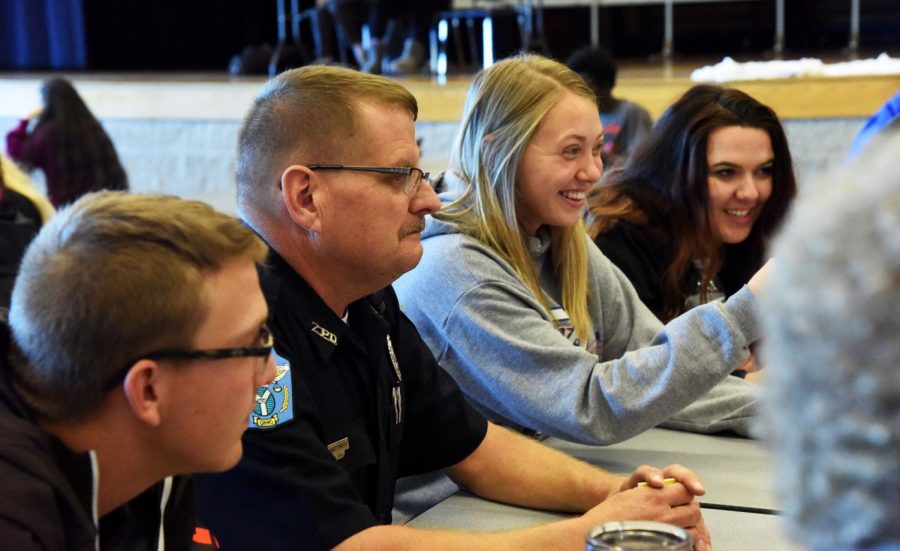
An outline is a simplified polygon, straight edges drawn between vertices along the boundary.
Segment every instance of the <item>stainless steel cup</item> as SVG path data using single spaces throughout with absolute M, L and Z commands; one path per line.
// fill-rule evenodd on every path
M 663 523 L 646 521 L 621 521 L 619 522 L 610 522 L 597 526 L 591 530 L 587 538 L 586 551 L 692 551 L 692 539 L 687 531 L 679 527 Z

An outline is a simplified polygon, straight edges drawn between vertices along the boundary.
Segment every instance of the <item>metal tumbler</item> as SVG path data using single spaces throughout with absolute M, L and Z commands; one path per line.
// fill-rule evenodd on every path
M 692 540 L 690 534 L 685 530 L 679 527 L 659 522 L 641 521 L 622 521 L 618 522 L 610 522 L 597 526 L 591 530 L 587 538 L 586 551 L 692 551 Z

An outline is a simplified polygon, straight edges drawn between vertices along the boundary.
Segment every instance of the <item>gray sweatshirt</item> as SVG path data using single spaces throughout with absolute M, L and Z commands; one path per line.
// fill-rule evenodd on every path
M 394 284 L 403 307 L 442 366 L 452 375 L 472 403 L 485 415 L 498 423 L 588 444 L 613 444 L 658 425 L 697 432 L 714 432 L 729 429 L 748 436 L 759 391 L 757 385 L 728 375 L 748 358 L 748 344 L 757 339 L 759 332 L 754 313 L 755 297 L 746 286 L 725 302 L 715 302 L 690 310 L 664 326 L 643 304 L 625 276 L 605 257 L 587 236 L 589 310 L 596 334 L 590 343 L 578 343 L 566 314 L 559 305 L 560 291 L 549 262 L 549 239 L 532 239 L 530 246 L 541 284 L 560 327 L 555 326 L 542 306 L 508 263 L 480 242 L 430 218 L 423 236 L 424 255 L 419 265 Z M 443 203 L 456 195 L 451 192 L 440 195 Z

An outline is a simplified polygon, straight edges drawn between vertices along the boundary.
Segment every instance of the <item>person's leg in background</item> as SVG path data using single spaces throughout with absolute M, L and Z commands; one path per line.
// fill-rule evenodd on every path
M 428 35 L 436 14 L 440 11 L 449 9 L 450 0 L 407 0 L 408 13 L 410 14 L 406 37 L 402 54 L 390 63 L 390 71 L 395 74 L 408 74 L 418 72 L 428 60 Z
M 366 64 L 360 69 L 371 74 L 381 74 L 384 56 L 387 45 L 385 40 L 388 22 L 391 18 L 401 16 L 403 9 L 407 7 L 406 0 L 375 0 L 371 3 L 369 20 L 370 40 L 369 46 L 366 50 Z
M 362 44 L 362 27 L 368 16 L 369 10 L 369 2 L 362 0 L 330 0 L 327 5 L 332 14 L 336 31 L 339 37 L 338 43 L 342 45 L 350 45 L 355 63 L 362 71 L 368 62 L 368 55 Z
M 328 64 L 336 62 L 340 59 L 340 53 L 336 51 L 335 47 L 336 41 L 335 36 L 336 30 L 336 26 L 334 18 L 330 10 L 325 6 L 315 6 L 311 21 L 311 31 L 313 38 L 315 53 L 315 57 L 314 64 Z

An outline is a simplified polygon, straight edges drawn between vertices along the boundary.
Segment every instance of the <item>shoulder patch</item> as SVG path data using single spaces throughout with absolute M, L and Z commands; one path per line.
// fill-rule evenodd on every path
M 290 363 L 273 349 L 272 353 L 276 364 L 276 378 L 270 383 L 257 389 L 256 405 L 249 417 L 248 429 L 271 429 L 293 420 L 294 416 L 294 399 Z

